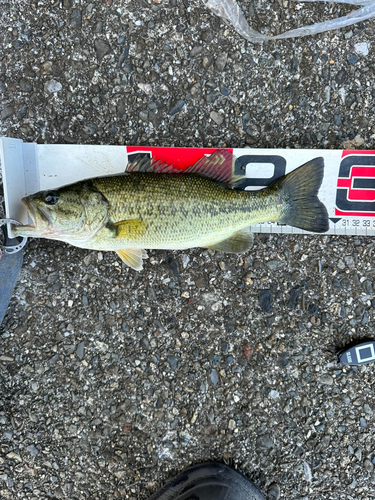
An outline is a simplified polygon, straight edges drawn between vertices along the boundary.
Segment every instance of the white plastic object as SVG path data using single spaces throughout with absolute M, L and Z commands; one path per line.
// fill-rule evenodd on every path
M 243 37 L 253 43 L 268 40 L 283 39 L 307 36 L 345 27 L 369 19 L 375 15 L 375 0 L 323 0 L 332 3 L 344 3 L 354 5 L 362 5 L 362 8 L 356 10 L 345 16 L 303 27 L 287 31 L 281 34 L 272 36 L 268 35 L 264 35 L 251 28 L 248 24 L 241 9 L 236 0 L 203 0 L 204 3 L 212 12 L 233 25 L 234 29 Z M 317 2 L 322 0 L 302 0 L 310 2 Z

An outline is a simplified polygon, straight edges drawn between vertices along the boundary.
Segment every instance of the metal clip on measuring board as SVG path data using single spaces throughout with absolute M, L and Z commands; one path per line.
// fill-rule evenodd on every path
M 13 254 L 19 252 L 25 245 L 27 241 L 27 237 L 22 237 L 20 242 L 17 244 L 7 245 L 8 237 L 5 228 L 5 224 L 22 225 L 20 222 L 13 219 L 5 218 L 0 219 L 0 226 L 3 232 L 4 236 L 4 244 L 0 246 L 0 259 L 3 254 Z

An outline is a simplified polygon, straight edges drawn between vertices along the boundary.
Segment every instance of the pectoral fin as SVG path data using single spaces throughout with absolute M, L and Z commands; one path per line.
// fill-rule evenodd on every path
M 146 225 L 144 221 L 134 219 L 136 220 L 126 220 L 118 222 L 113 225 L 115 229 L 115 237 L 120 238 L 131 239 L 135 239 L 143 235 L 146 230 Z
M 145 250 L 139 249 L 127 249 L 125 250 L 120 250 L 116 251 L 116 252 L 123 262 L 134 270 L 139 271 L 143 269 L 142 259 L 147 258 L 147 254 Z
M 253 243 L 253 234 L 247 231 L 240 231 L 235 233 L 227 239 L 209 246 L 206 248 L 210 248 L 214 250 L 230 253 L 239 253 L 247 251 L 251 247 Z

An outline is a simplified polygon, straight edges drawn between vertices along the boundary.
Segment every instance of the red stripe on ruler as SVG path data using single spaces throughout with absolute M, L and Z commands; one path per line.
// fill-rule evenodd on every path
M 202 156 L 211 154 L 219 148 L 176 148 L 172 147 L 166 148 L 161 147 L 127 146 L 127 153 L 129 154 L 139 152 L 145 152 L 149 153 L 157 160 L 171 164 L 180 169 L 184 170 L 188 167 L 195 164 Z M 233 149 L 229 148 L 224 148 L 232 153 L 233 153 Z

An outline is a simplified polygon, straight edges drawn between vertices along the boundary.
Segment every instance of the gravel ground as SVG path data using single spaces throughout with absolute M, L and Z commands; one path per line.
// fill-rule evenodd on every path
M 23 269 L 1 329 L 0 350 L 0 499 L 147 499 L 161 484 L 190 464 L 213 459 L 233 465 L 254 481 L 270 499 L 375 499 L 373 365 L 349 369 L 336 364 L 335 350 L 354 338 L 373 336 L 375 313 L 375 269 L 372 264 L 375 245 L 372 239 L 350 237 L 261 235 L 256 238 L 252 251 L 240 257 L 196 249 L 182 252 L 151 251 L 142 273 L 127 269 L 114 254 L 85 251 L 56 242 L 30 240 L 25 251 Z M 315 37 L 250 45 L 195 0 L 9 1 L 2 0 L 0 16 L 0 134 L 42 143 L 136 144 L 140 145 L 317 148 L 374 147 L 374 20 Z M 255 11 L 252 27 L 272 34 L 343 14 L 353 10 L 346 6 L 241 0 L 247 18 Z

